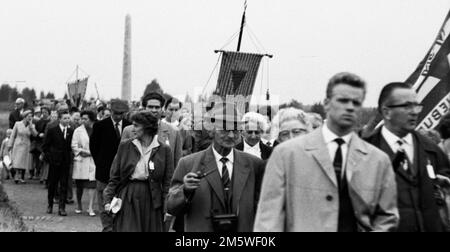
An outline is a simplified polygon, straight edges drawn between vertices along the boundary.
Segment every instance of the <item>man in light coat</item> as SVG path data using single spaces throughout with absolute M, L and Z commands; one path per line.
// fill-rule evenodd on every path
M 347 232 L 370 231 L 391 231 L 396 229 L 399 219 L 395 176 L 389 159 L 386 154 L 362 140 L 353 132 L 357 119 L 357 114 L 361 107 L 366 94 L 365 82 L 355 75 L 348 73 L 341 73 L 336 75 L 329 81 L 325 103 L 327 115 L 326 125 L 307 135 L 287 141 L 277 147 L 269 160 L 264 178 L 254 229 L 258 232 Z

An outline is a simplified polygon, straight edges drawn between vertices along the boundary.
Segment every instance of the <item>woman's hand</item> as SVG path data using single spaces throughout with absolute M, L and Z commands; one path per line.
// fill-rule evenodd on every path
M 105 210 L 106 212 L 110 212 L 111 210 L 111 203 L 110 205 L 109 203 L 105 205 Z

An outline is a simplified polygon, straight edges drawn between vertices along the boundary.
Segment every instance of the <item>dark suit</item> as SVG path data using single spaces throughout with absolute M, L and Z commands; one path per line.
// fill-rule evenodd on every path
M 167 209 L 169 214 L 176 216 L 185 215 L 184 227 L 184 231 L 189 232 L 212 232 L 214 231 L 210 217 L 212 213 L 219 214 L 226 213 L 224 191 L 220 175 L 212 147 L 208 149 L 198 153 L 190 155 L 181 159 L 175 171 L 172 182 L 167 201 Z M 232 185 L 231 208 L 233 213 L 239 212 L 237 227 L 237 232 L 251 232 L 253 228 L 253 224 L 263 176 L 264 172 L 264 163 L 261 159 L 234 149 L 234 160 L 232 178 Z M 214 171 L 201 180 L 199 188 L 189 197 L 185 196 L 183 180 L 184 176 L 191 171 L 194 172 L 201 171 L 205 172 Z
M 48 179 L 48 200 L 49 206 L 53 206 L 53 200 L 55 196 L 59 182 L 60 189 L 59 194 L 60 192 L 59 203 L 60 209 L 65 209 L 65 201 L 67 193 L 67 184 L 69 175 L 70 165 L 72 160 L 71 143 L 74 129 L 67 127 L 66 137 L 65 140 L 63 132 L 59 126 L 56 127 L 49 128 L 45 137 L 42 148 L 47 160 L 48 160 L 50 165 Z
M 112 219 L 103 209 L 103 192 L 110 178 L 110 169 L 117 152 L 120 141 L 120 136 L 118 137 L 115 130 L 115 126 L 112 118 L 107 118 L 98 122 L 93 125 L 93 131 L 90 138 L 90 150 L 96 166 L 96 173 L 98 202 L 100 211 L 102 211 L 101 216 L 103 231 L 107 232 L 112 231 Z M 121 133 L 124 134 L 124 128 L 131 123 L 124 119 L 122 121 L 122 128 Z
M 259 144 L 261 152 L 261 158 L 262 160 L 266 160 L 269 159 L 273 149 L 270 147 L 266 145 L 260 141 Z M 241 143 L 239 143 L 236 147 L 237 150 L 243 151 L 244 149 L 244 140 L 245 142 L 244 138 Z
M 111 118 L 107 118 L 94 124 L 92 134 L 90 138 L 90 150 L 94 160 L 96 167 L 96 180 L 97 180 L 103 183 L 108 183 L 110 176 L 110 171 L 111 165 L 117 152 L 120 142 L 120 138 L 117 137 L 114 124 Z M 124 128 L 131 123 L 124 119 L 122 122 L 122 134 Z
M 435 172 L 448 177 L 450 174 L 450 165 L 448 159 L 438 146 L 416 132 L 413 132 L 414 150 L 414 161 L 412 165 L 415 174 L 411 175 L 400 167 L 393 167 L 396 173 L 396 177 L 398 192 L 398 205 L 400 216 L 400 224 L 398 230 L 400 232 L 436 232 L 443 231 L 443 227 L 435 200 L 433 196 L 434 192 L 433 181 L 429 178 L 426 167 L 429 160 L 434 168 Z M 366 140 L 388 154 L 392 162 L 396 155 L 386 141 L 383 136 L 379 128 L 370 136 Z
M 19 110 L 16 109 L 10 113 L 9 118 L 9 128 L 12 129 L 13 129 L 16 122 L 22 120 L 21 113 Z

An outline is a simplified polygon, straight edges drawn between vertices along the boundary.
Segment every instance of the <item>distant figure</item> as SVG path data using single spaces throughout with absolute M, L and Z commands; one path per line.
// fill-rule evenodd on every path
M 10 113 L 9 118 L 9 128 L 12 130 L 16 122 L 22 120 L 22 118 L 21 116 L 24 111 L 25 100 L 22 98 L 18 98 L 15 103 L 15 107 L 13 111 Z
M 114 100 L 111 103 L 112 114 L 110 118 L 107 118 L 94 124 L 92 134 L 90 138 L 90 150 L 95 162 L 96 169 L 97 191 L 99 209 L 104 210 L 103 201 L 103 192 L 109 182 L 111 165 L 117 152 L 124 129 L 131 124 L 130 122 L 124 119 L 125 114 L 130 110 L 126 101 Z M 100 215 L 104 232 L 112 232 L 112 217 L 105 211 L 102 211 Z
M 75 129 L 71 145 L 74 156 L 73 165 L 73 173 L 72 177 L 76 184 L 76 195 L 78 206 L 76 210 L 75 209 L 76 214 L 81 214 L 83 209 L 82 206 L 82 198 L 84 189 L 87 189 L 89 197 L 89 203 L 88 212 L 90 216 L 95 216 L 94 207 L 93 207 L 96 189 L 95 168 L 95 163 L 90 152 L 89 143 L 93 125 L 96 119 L 95 113 L 91 111 L 83 111 L 81 114 L 81 126 Z
M 243 137 L 242 141 L 236 147 L 236 149 L 255 156 L 264 160 L 268 160 L 272 152 L 272 148 L 268 146 L 261 141 L 261 137 L 264 132 L 268 126 L 267 125 L 266 120 L 263 115 L 253 112 L 249 112 L 243 116 L 244 129 L 242 133 Z
M 21 116 L 24 119 L 15 123 L 11 137 L 9 143 L 9 147 L 12 152 L 11 158 L 12 162 L 12 167 L 15 171 L 15 177 L 14 179 L 16 184 L 21 183 L 25 183 L 25 173 L 31 169 L 32 160 L 31 149 L 31 145 L 30 136 L 37 136 L 37 132 L 34 124 L 32 124 L 33 116 L 33 112 L 30 110 L 25 110 Z
M 59 110 L 59 116 L 58 125 L 48 129 L 44 140 L 43 149 L 44 154 L 49 163 L 48 186 L 48 204 L 47 213 L 50 214 L 53 212 L 53 204 L 56 193 L 59 192 L 59 209 L 58 214 L 61 216 L 67 216 L 65 209 L 67 195 L 68 179 L 70 170 L 70 166 L 72 162 L 72 155 L 71 144 L 73 133 L 73 129 L 69 127 L 70 119 L 70 114 L 68 110 Z
M 8 143 L 10 138 L 13 131 L 12 129 L 7 129 L 6 131 L 6 135 L 5 139 L 2 140 L 0 148 L 0 182 L 2 182 L 4 178 L 9 179 L 9 170 L 7 166 L 8 165 L 3 162 L 4 157 L 8 156 L 9 157 L 10 157 L 10 153 L 8 147 Z

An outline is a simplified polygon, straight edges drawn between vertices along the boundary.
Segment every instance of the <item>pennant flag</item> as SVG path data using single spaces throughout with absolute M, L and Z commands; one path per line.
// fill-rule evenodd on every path
M 238 52 L 222 52 L 222 62 L 215 94 L 225 98 L 228 95 L 241 95 L 244 97 L 250 96 L 253 92 L 253 91 L 261 60 L 264 55 Z
M 88 78 L 83 78 L 85 79 L 77 80 L 74 82 L 68 83 L 68 89 L 69 97 L 73 103 L 74 104 L 78 107 L 81 105 L 85 95 L 87 87 Z
M 441 29 L 433 45 L 414 73 L 408 78 L 407 83 L 410 83 L 418 94 L 419 100 L 425 107 L 419 117 L 419 124 L 416 130 L 430 130 L 436 128 L 443 116 L 450 111 L 450 66 L 449 62 L 450 58 L 450 39 L 448 35 L 450 34 L 450 12 L 449 12 Z

